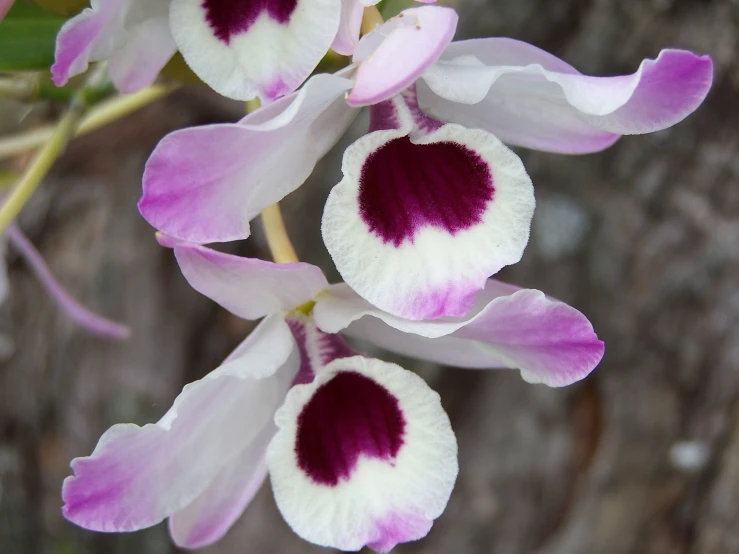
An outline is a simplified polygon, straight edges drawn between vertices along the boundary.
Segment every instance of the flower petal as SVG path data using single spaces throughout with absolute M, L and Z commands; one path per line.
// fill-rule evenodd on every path
M 330 48 L 341 55 L 349 56 L 353 53 L 359 39 L 359 35 L 365 6 L 361 0 L 343 0 L 341 8 L 341 20 L 339 30 Z
M 563 61 L 527 43 L 505 38 L 488 38 L 454 43 L 447 48 L 440 62 L 423 75 L 426 86 L 419 86 L 419 103 L 431 114 L 438 119 L 486 129 L 508 143 L 536 149 L 564 153 L 583 153 L 601 150 L 611 145 L 623 134 L 642 134 L 667 128 L 683 120 L 701 104 L 711 86 L 713 71 L 711 58 L 680 50 L 663 50 L 656 60 L 645 60 L 634 74 L 615 77 L 592 77 L 583 75 Z
M 381 311 L 362 299 L 346 285 L 335 285 L 318 297 L 314 312 L 316 323 L 323 331 L 335 333 L 346 327 L 349 335 L 371 341 L 393 352 L 449 365 L 470 368 L 518 368 L 526 381 L 555 387 L 568 385 L 587 376 L 602 359 L 605 344 L 599 340 L 587 318 L 580 312 L 535 290 L 518 288 L 490 279 L 484 290 L 477 295 L 473 311 L 464 319 L 448 319 L 433 321 L 408 321 Z
M 57 86 L 66 85 L 68 79 L 86 71 L 90 61 L 110 60 L 110 78 L 121 92 L 133 92 L 153 82 L 162 68 L 177 50 L 170 33 L 167 21 L 170 0 L 92 0 L 91 6 L 64 24 L 57 37 L 55 62 L 51 69 L 54 82 Z
M 176 42 L 186 61 L 198 76 L 220 94 L 234 99 L 245 100 L 258 96 L 266 103 L 296 90 L 310 74 L 328 50 L 338 32 L 340 20 L 341 0 L 266 0 L 257 2 L 222 1 L 216 0 L 172 0 L 170 15 L 171 28 Z
M 169 31 L 169 25 L 166 17 L 157 17 L 145 21 L 132 28 L 127 41 L 121 48 L 109 57 L 109 71 L 111 79 L 121 93 L 133 93 L 153 83 L 162 69 L 175 53 L 177 49 Z
M 505 266 L 519 261 L 529 237 L 529 229 L 534 207 L 533 186 L 519 158 L 494 136 L 484 131 L 467 129 L 459 125 L 449 124 L 425 134 L 409 135 L 406 129 L 376 131 L 361 138 L 345 151 L 342 168 L 345 177 L 330 193 L 323 216 L 322 231 L 325 244 L 345 282 L 365 298 L 385 311 L 413 320 L 463 315 L 469 311 L 476 292 L 484 287 L 487 278 Z
M 280 264 L 222 253 L 202 246 L 180 245 L 175 247 L 174 251 L 183 274 L 193 288 L 213 300 L 232 313 L 245 319 L 254 320 L 265 316 L 289 311 L 313 300 L 316 295 L 329 285 L 320 268 L 306 263 Z
M 171 408 L 158 423 L 141 427 L 131 424 L 115 425 L 103 435 L 91 456 L 72 460 L 75 476 L 65 479 L 62 495 L 65 501 L 63 512 L 67 519 L 85 528 L 101 531 L 131 531 L 151 526 L 188 506 L 202 494 L 220 473 L 255 440 L 270 422 L 275 411 L 282 402 L 299 366 L 298 355 L 288 326 L 281 318 L 271 317 L 264 320 L 222 365 L 203 379 L 185 387 Z
M 202 494 L 188 506 L 169 517 L 169 530 L 174 542 L 180 547 L 190 549 L 202 548 L 220 540 L 241 515 L 258 491 L 267 476 L 267 471 L 265 457 L 267 446 L 277 430 L 276 426 L 270 421 L 251 444 L 227 466 L 221 469 L 216 477 Z
M 361 39 L 354 53 L 354 63 L 360 63 L 354 86 L 346 101 L 352 106 L 361 106 L 373 104 L 389 99 L 411 85 L 437 60 L 454 36 L 458 19 L 456 11 L 451 8 L 435 6 L 424 6 L 406 10 L 369 33 Z
M 382 553 L 388 552 L 397 544 L 419 539 L 427 534 L 434 520 L 441 515 L 452 491 L 458 470 L 456 439 L 438 397 L 420 377 L 393 364 L 359 356 L 336 360 L 321 371 L 312 384 L 293 387 L 276 416 L 279 431 L 268 448 L 267 461 L 277 504 L 284 518 L 297 534 L 311 542 L 344 550 L 358 550 L 366 545 Z
M 317 162 L 339 139 L 356 115 L 356 111 L 348 108 L 343 97 L 352 82 L 341 76 L 321 74 L 311 78 L 300 91 L 252 113 L 237 124 L 211 125 L 177 131 L 164 138 L 156 148 L 146 165 L 143 181 L 143 195 L 139 203 L 139 209 L 144 218 L 156 228 L 176 238 L 195 243 L 223 242 L 247 238 L 250 233 L 249 221 L 264 208 L 278 201 L 301 185 L 310 174 Z

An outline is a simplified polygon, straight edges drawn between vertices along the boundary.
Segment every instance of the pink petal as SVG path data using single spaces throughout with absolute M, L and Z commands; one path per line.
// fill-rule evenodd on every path
M 343 0 L 341 8 L 341 20 L 339 30 L 330 48 L 341 55 L 349 56 L 353 53 L 359 39 L 359 35 L 365 6 L 361 0 Z
M 0 0 L 0 22 L 5 17 L 6 13 L 7 13 L 14 2 L 14 0 Z
M 110 60 L 111 79 L 118 89 L 124 92 L 133 92 L 153 82 L 161 69 L 176 50 L 167 22 L 169 0 L 92 0 L 91 7 L 84 10 L 65 24 L 57 37 L 55 62 L 51 69 L 54 82 L 58 87 L 66 84 L 68 79 L 87 70 L 90 61 Z
M 266 207 L 278 201 L 301 185 L 309 176 L 318 160 L 333 146 L 355 117 L 356 111 L 348 108 L 343 98 L 352 81 L 339 76 L 321 74 L 310 79 L 300 91 L 252 113 L 237 124 L 211 125 L 181 130 L 167 136 L 160 142 L 147 163 L 143 180 L 143 195 L 139 203 L 139 211 L 151 225 L 173 237 L 195 243 L 222 242 L 247 238 L 250 233 L 249 221 Z
M 133 531 L 151 526 L 185 508 L 200 497 L 223 471 L 254 442 L 271 422 L 274 412 L 281 403 L 297 371 L 299 363 L 290 330 L 281 318 L 266 318 L 222 366 L 201 380 L 186 386 L 171 408 L 158 423 L 141 427 L 131 424 L 115 425 L 102 436 L 92 455 L 71 461 L 75 476 L 65 479 L 62 493 L 65 503 L 63 513 L 67 519 L 85 528 L 100 531 Z
M 323 215 L 322 230 L 324 241 L 344 281 L 371 303 L 390 313 L 413 320 L 465 315 L 471 307 L 476 293 L 485 286 L 487 278 L 505 266 L 518 262 L 527 243 L 534 206 L 533 186 L 519 158 L 490 133 L 453 124 L 442 125 L 416 112 L 403 94 L 395 98 L 391 107 L 379 105 L 370 109 L 371 126 L 381 121 L 398 122 L 401 128 L 374 131 L 358 140 L 345 151 L 342 169 L 345 177 L 330 193 Z M 383 111 L 376 117 L 375 108 Z
M 290 311 L 312 300 L 329 285 L 319 267 L 305 263 L 280 264 L 222 253 L 202 246 L 186 246 L 182 245 L 175 248 L 175 254 L 184 276 L 195 290 L 207 296 L 234 314 L 245 319 L 257 319 L 265 316 Z
M 465 318 L 430 321 L 409 321 L 385 313 L 363 300 L 346 285 L 336 285 L 319 297 L 314 313 L 318 326 L 326 332 L 336 332 L 347 327 L 350 335 L 369 340 L 389 350 L 410 356 L 455 366 L 471 368 L 518 368 L 526 381 L 555 387 L 568 385 L 587 376 L 601 360 L 605 346 L 597 337 L 591 324 L 583 314 L 568 305 L 545 296 L 541 291 L 517 288 L 490 279 L 485 290 L 478 294 L 473 312 Z
M 186 507 L 170 516 L 169 521 L 169 530 L 175 544 L 183 548 L 192 549 L 199 549 L 214 543 L 221 539 L 241 515 L 260 488 L 267 475 L 265 457 L 267 446 L 277 430 L 276 426 L 270 421 L 250 445 L 231 462 L 221 470 L 205 491 L 196 499 Z
M 353 107 L 374 104 L 388 99 L 413 84 L 429 66 L 437 60 L 454 36 L 458 19 L 456 11 L 450 8 L 434 6 L 426 6 L 408 9 L 375 29 L 360 40 L 354 54 L 354 63 L 360 63 L 354 86 L 346 101 Z
M 360 356 L 336 360 L 321 371 L 312 384 L 294 386 L 275 418 L 279 431 L 268 448 L 267 461 L 277 504 L 284 518 L 298 535 L 315 544 L 351 551 L 359 550 L 366 545 L 382 553 L 389 552 L 395 545 L 424 537 L 445 508 L 454 485 L 458 469 L 456 439 L 438 396 L 420 377 L 395 365 Z
M 302 84 L 327 52 L 338 32 L 340 20 L 341 0 L 267 0 L 259 3 L 225 2 L 214 0 L 172 0 L 170 15 L 171 28 L 176 42 L 186 61 L 198 76 L 220 94 L 234 99 L 245 100 L 258 96 L 266 103 L 292 92 Z
M 663 50 L 656 60 L 645 60 L 634 74 L 615 77 L 591 77 L 582 75 L 563 61 L 529 44 L 507 38 L 489 38 L 454 43 L 447 48 L 441 61 L 424 75 L 426 86 L 419 86 L 419 99 L 422 106 L 440 119 L 490 130 L 507 143 L 543 150 L 565 153 L 583 153 L 601 150 L 611 145 L 623 134 L 642 134 L 667 128 L 683 120 L 701 104 L 711 86 L 713 71 L 711 58 L 680 50 Z

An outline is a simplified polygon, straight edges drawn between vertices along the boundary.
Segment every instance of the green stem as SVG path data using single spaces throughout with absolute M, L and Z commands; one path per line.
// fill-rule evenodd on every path
M 82 114 L 82 104 L 75 101 L 56 126 L 49 140 L 36 155 L 14 189 L 0 208 L 0 234 L 2 234 L 19 213 L 54 163 L 64 150 L 69 140 L 73 135 Z

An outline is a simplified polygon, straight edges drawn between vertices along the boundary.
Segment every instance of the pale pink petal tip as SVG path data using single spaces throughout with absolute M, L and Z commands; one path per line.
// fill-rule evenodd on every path
M 115 425 L 102 436 L 92 455 L 72 461 L 73 477 L 66 478 L 62 492 L 64 517 L 87 529 L 108 532 L 128 532 L 150 527 L 173 515 L 178 520 L 177 527 L 185 537 L 198 530 L 216 536 L 235 520 L 234 512 L 242 510 L 251 497 L 263 474 L 262 459 L 266 446 L 274 431 L 273 418 L 297 372 L 299 366 L 290 329 L 282 318 L 267 317 L 221 366 L 202 379 L 186 386 L 167 413 L 155 424 L 140 426 L 129 424 Z M 223 521 L 217 522 L 207 519 L 215 512 L 203 513 L 201 509 L 208 506 L 217 511 Z
M 329 285 L 326 278 L 318 267 L 305 263 L 278 264 L 266 261 L 223 253 L 202 246 L 178 245 L 175 249 L 175 254 L 183 274 L 193 288 L 213 300 L 232 313 L 245 319 L 254 320 L 272 314 L 285 313 L 312 300 Z
M 361 39 L 354 53 L 354 61 L 360 63 L 353 89 L 347 98 L 347 104 L 358 107 L 377 103 L 390 98 L 415 82 L 427 68 L 436 61 L 453 38 L 458 20 L 457 12 L 450 8 L 434 6 L 425 6 L 408 9 L 374 30 Z
M 344 95 L 351 85 L 351 81 L 340 76 L 320 74 L 310 79 L 301 90 L 252 113 L 237 124 L 217 124 L 178 130 L 161 140 L 147 162 L 143 178 L 143 193 L 138 205 L 141 215 L 154 227 L 173 239 L 199 244 L 240 240 L 250 236 L 250 220 L 266 207 L 278 201 L 301 185 L 309 176 L 318 160 L 334 145 L 356 115 L 344 102 Z
M 527 43 L 507 38 L 486 38 L 452 43 L 445 51 L 442 59 L 422 75 L 425 85 L 419 88 L 420 103 L 441 119 L 488 130 L 507 143 L 547 151 L 576 154 L 600 151 L 616 142 L 621 135 L 649 133 L 667 128 L 681 121 L 700 106 L 709 91 L 713 76 L 713 64 L 709 56 L 699 56 L 687 51 L 670 49 L 662 50 L 657 58 L 645 60 L 634 74 L 611 77 L 596 77 L 583 75 L 562 60 Z
M 605 347 L 585 315 L 564 303 L 550 298 L 539 291 L 514 287 L 491 279 L 476 297 L 473 310 L 466 317 L 456 320 L 413 321 L 383 312 L 360 297 L 346 285 L 334 285 L 318 298 L 314 311 L 317 324 L 325 332 L 337 332 L 346 327 L 349 335 L 369 341 L 394 352 L 451 366 L 479 369 L 511 368 L 519 370 L 526 381 L 556 387 L 569 385 L 586 377 L 601 361 Z

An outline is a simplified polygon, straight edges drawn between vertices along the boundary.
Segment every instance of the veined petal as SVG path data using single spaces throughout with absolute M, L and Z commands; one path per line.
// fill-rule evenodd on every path
M 174 251 L 183 274 L 193 288 L 213 300 L 232 313 L 245 319 L 257 319 L 265 316 L 289 311 L 310 301 L 329 284 L 319 268 L 306 263 L 280 264 L 222 253 L 205 247 L 192 245 L 180 245 L 175 247 Z
M 91 6 L 64 24 L 57 37 L 55 62 L 51 69 L 54 82 L 58 86 L 64 86 L 69 78 L 85 72 L 90 61 L 110 60 L 110 78 L 121 92 L 133 92 L 153 82 L 161 69 L 177 50 L 167 24 L 169 0 L 91 0 Z
M 605 344 L 599 340 L 587 318 L 574 308 L 546 296 L 539 291 L 515 287 L 490 279 L 484 290 L 478 294 L 471 314 L 462 319 L 446 318 L 434 321 L 409 321 L 381 311 L 360 297 L 345 284 L 335 285 L 318 297 L 314 312 L 317 325 L 326 332 L 337 332 L 345 327 L 349 335 L 371 341 L 393 352 L 458 367 L 487 369 L 498 368 L 519 369 L 525 381 L 556 387 L 568 385 L 587 376 L 602 359 Z
M 377 103 L 389 99 L 411 85 L 437 60 L 454 36 L 458 19 L 456 11 L 451 8 L 435 6 L 424 6 L 405 10 L 369 33 L 361 39 L 355 51 L 353 61 L 359 65 L 354 86 L 347 100 L 349 105 L 358 107 Z
M 505 38 L 489 38 L 457 42 L 449 45 L 440 62 L 423 74 L 424 85 L 418 87 L 419 103 L 436 118 L 491 131 L 507 143 L 543 150 L 565 153 L 583 153 L 601 150 L 613 144 L 621 135 L 647 133 L 667 128 L 683 120 L 702 103 L 711 85 L 714 70 L 709 56 L 698 56 L 683 50 L 663 50 L 655 60 L 645 60 L 634 74 L 614 77 L 592 77 L 583 75 L 561 60 L 527 43 Z
M 277 430 L 275 424 L 270 421 L 254 440 L 232 461 L 222 469 L 204 492 L 188 506 L 169 517 L 169 530 L 175 544 L 183 548 L 192 549 L 202 548 L 220 540 L 241 515 L 258 491 L 267 476 L 267 471 L 265 458 L 267 446 Z
M 274 412 L 282 402 L 300 364 L 288 325 L 279 317 L 266 318 L 219 368 L 201 380 L 186 386 L 171 408 L 158 423 L 141 427 L 131 424 L 115 425 L 103 435 L 91 456 L 72 460 L 75 476 L 66 478 L 63 486 L 64 514 L 67 519 L 85 528 L 101 531 L 131 531 L 151 526 L 185 508 L 201 496 L 214 481 L 260 434 L 270 423 Z
M 284 518 L 298 535 L 315 544 L 354 551 L 366 545 L 381 553 L 387 553 L 397 544 L 423 538 L 444 510 L 454 485 L 458 469 L 456 440 L 439 398 L 420 377 L 393 364 L 358 356 L 334 361 L 323 370 L 312 384 L 293 387 L 276 416 L 279 431 L 268 448 L 267 461 L 277 504 Z
M 413 105 L 396 96 L 397 113 L 388 115 L 386 105 L 372 106 L 371 121 L 399 122 L 400 128 L 376 131 L 361 138 L 345 151 L 342 168 L 345 177 L 330 193 L 323 215 L 322 232 L 325 244 L 345 282 L 366 299 L 385 311 L 413 320 L 465 315 L 471 308 L 475 293 L 484 287 L 487 278 L 505 266 L 519 261 L 529 237 L 529 229 L 534 207 L 533 186 L 519 158 L 494 136 L 482 130 L 471 130 L 455 124 L 442 125 L 413 112 Z M 416 127 L 409 132 L 410 119 Z
M 337 34 L 340 22 L 341 0 L 260 0 L 245 2 L 238 0 L 172 0 L 170 15 L 171 28 L 176 42 L 185 59 L 196 74 L 216 91 L 232 99 L 245 100 L 258 96 L 266 103 L 296 90 L 310 74 L 328 50 Z
M 152 226 L 176 238 L 195 243 L 223 242 L 247 238 L 250 233 L 249 221 L 266 207 L 278 201 L 301 185 L 309 176 L 318 160 L 333 146 L 353 120 L 357 111 L 349 108 L 343 98 L 352 82 L 343 76 L 320 74 L 310 79 L 300 91 L 254 112 L 236 124 L 223 124 L 184 129 L 170 134 L 159 143 L 146 165 L 143 181 L 143 195 L 138 206 L 142 215 Z

